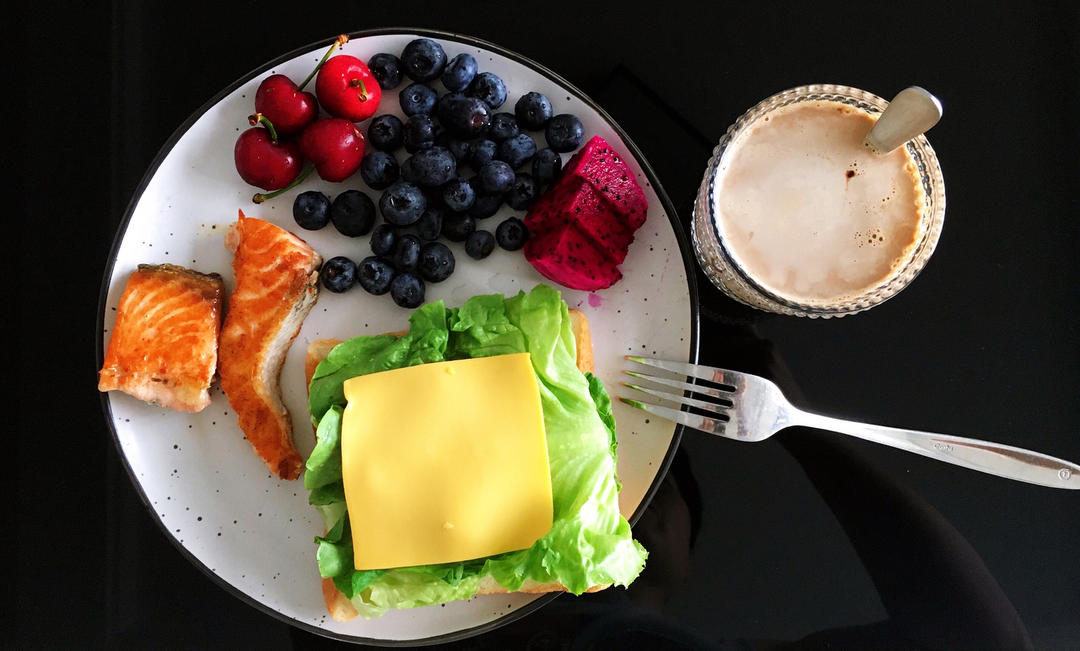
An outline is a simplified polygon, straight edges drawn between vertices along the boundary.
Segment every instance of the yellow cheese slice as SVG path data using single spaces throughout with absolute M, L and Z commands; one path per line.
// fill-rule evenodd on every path
M 341 443 L 343 481 L 351 525 L 355 569 L 366 570 L 460 561 L 526 548 L 551 530 L 553 507 L 546 441 L 538 386 L 528 353 L 420 365 L 357 377 L 343 383 L 347 405 L 344 412 Z

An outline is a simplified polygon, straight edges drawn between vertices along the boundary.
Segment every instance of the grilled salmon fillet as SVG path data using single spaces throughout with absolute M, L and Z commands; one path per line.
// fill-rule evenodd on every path
M 295 235 L 263 220 L 248 218 L 241 212 L 226 236 L 226 246 L 234 253 L 233 268 L 236 282 L 220 339 L 220 383 L 238 418 L 241 429 L 271 472 L 283 479 L 297 479 L 304 462 L 293 446 L 290 416 L 281 399 L 279 377 L 286 353 L 317 298 L 318 269 L 322 261 L 318 253 Z
M 117 307 L 117 315 L 99 378 L 99 391 L 120 390 L 142 400 L 176 410 L 198 412 L 210 404 L 209 388 L 217 366 L 217 347 L 222 314 L 223 280 L 217 273 L 205 274 L 171 264 L 151 265 L 141 264 L 129 277 Z

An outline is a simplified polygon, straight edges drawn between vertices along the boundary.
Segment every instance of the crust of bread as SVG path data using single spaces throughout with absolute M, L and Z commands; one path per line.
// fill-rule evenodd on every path
M 569 309 L 569 314 L 576 347 L 576 364 L 582 372 L 594 372 L 592 342 L 587 318 L 581 310 Z M 331 579 L 322 579 L 322 590 L 328 611 L 334 620 L 344 622 L 355 618 L 359 613 L 349 600 L 334 585 Z M 317 366 L 341 340 L 332 339 L 314 340 L 309 344 L 305 361 L 305 373 L 306 381 L 309 385 Z M 559 583 L 540 583 L 533 581 L 526 581 L 521 588 L 513 592 L 536 594 L 567 591 L 566 587 Z M 501 586 L 492 576 L 485 576 L 480 579 L 477 595 L 506 594 L 512 592 Z M 595 592 L 609 587 L 608 585 L 591 586 L 586 592 Z M 390 334 L 403 335 L 405 331 Z
M 568 310 L 576 345 L 576 365 L 584 373 L 592 373 L 594 369 L 593 349 L 590 330 L 587 318 L 584 313 L 579 310 L 572 308 Z
M 334 620 L 341 622 L 349 621 L 356 617 L 359 613 L 353 604 L 336 587 L 331 578 L 323 578 L 321 584 L 322 591 L 327 608 L 330 615 Z

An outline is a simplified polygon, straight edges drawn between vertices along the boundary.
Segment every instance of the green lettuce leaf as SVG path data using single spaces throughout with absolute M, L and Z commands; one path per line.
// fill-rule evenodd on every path
M 478 588 L 480 576 L 474 572 L 453 583 L 447 582 L 436 575 L 426 572 L 400 569 L 385 572 L 365 590 L 352 598 L 352 603 L 356 606 L 358 601 L 363 606 L 374 606 L 380 608 L 410 608 L 469 598 L 475 594 Z
M 304 487 L 310 490 L 317 489 L 336 483 L 340 483 L 342 478 L 341 467 L 340 437 L 343 409 L 339 406 L 333 406 L 325 412 L 318 424 L 316 433 L 317 443 L 306 463 L 306 471 L 304 477 Z M 311 502 L 325 504 L 326 502 Z
M 340 480 L 311 490 L 309 494 L 309 504 L 317 506 L 322 506 L 331 505 L 337 503 L 343 503 L 345 500 L 343 481 Z
M 610 398 L 599 380 L 577 369 L 575 342 L 566 304 L 556 290 L 541 284 L 529 292 L 510 297 L 487 295 L 470 298 L 459 308 L 448 311 L 441 302 L 427 304 L 412 314 L 409 334 L 360 337 L 339 344 L 317 368 L 309 388 L 311 414 L 318 427 L 319 441 L 307 465 L 312 500 L 327 520 L 328 534 L 315 540 L 320 544 L 316 556 L 321 576 L 330 577 L 365 617 L 376 616 L 389 608 L 411 608 L 473 596 L 482 577 L 489 575 L 505 588 L 516 591 L 526 581 L 559 582 L 578 595 L 594 585 L 627 585 L 641 572 L 647 553 L 631 536 L 630 527 L 618 510 L 618 485 L 615 478 L 615 425 Z M 350 518 L 333 499 L 340 479 L 340 413 L 345 404 L 342 383 L 353 376 L 421 363 L 515 353 L 530 352 L 540 394 L 547 438 L 554 507 L 553 529 L 528 549 L 465 562 L 361 572 L 352 569 Z
M 373 570 L 355 571 L 334 577 L 335 586 L 351 600 L 358 594 L 362 592 L 377 579 L 386 573 L 386 570 Z
M 345 406 L 343 383 L 350 378 L 365 374 L 444 360 L 449 335 L 446 310 L 442 302 L 433 302 L 418 308 L 410 318 L 411 329 L 405 336 L 385 335 L 357 337 L 337 345 L 317 367 L 309 387 L 309 410 L 316 424 L 332 405 Z
M 613 412 L 612 402 L 603 385 L 599 379 L 591 373 L 586 372 L 585 376 L 588 382 L 590 395 L 596 405 L 598 414 L 610 434 L 610 444 L 612 456 L 616 455 L 617 442 L 616 435 L 616 424 Z
M 452 310 L 449 319 L 449 326 L 454 335 L 451 348 L 447 351 L 447 359 L 474 358 L 523 352 L 527 350 L 521 330 L 512 324 L 506 314 L 504 298 L 499 295 L 476 296 L 459 308 Z
M 322 577 L 328 578 L 341 576 L 353 571 L 353 553 L 351 541 L 351 533 L 347 517 L 343 517 L 330 528 L 324 536 L 316 536 L 314 540 L 318 547 L 316 554 L 317 563 Z

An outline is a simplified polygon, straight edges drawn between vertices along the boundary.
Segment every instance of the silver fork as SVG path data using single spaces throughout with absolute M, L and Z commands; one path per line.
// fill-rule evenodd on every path
M 623 381 L 624 386 L 659 398 L 702 410 L 711 415 L 707 416 L 618 396 L 620 401 L 666 419 L 709 433 L 736 440 L 755 442 L 763 440 L 788 427 L 803 426 L 838 432 L 968 468 L 1007 478 L 1055 488 L 1080 489 L 1080 465 L 1040 453 L 1011 446 L 968 438 L 856 422 L 803 411 L 790 404 L 776 384 L 762 377 L 713 367 L 626 355 L 626 360 L 654 367 L 680 375 L 707 381 L 718 386 L 707 386 L 659 376 L 624 370 L 628 375 L 664 386 L 666 391 Z M 685 391 L 722 401 L 716 402 L 684 396 Z

